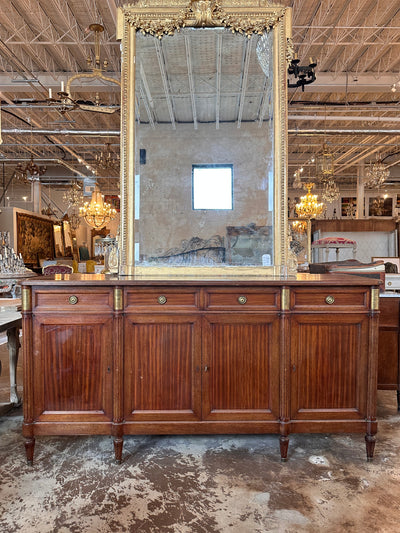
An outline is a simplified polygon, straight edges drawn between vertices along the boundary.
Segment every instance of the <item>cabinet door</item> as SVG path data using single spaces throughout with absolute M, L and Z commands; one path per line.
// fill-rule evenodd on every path
M 368 363 L 369 319 L 366 315 L 338 314 L 295 315 L 291 320 L 291 419 L 312 421 L 329 420 L 362 420 L 366 417 L 368 388 Z
M 201 419 L 201 374 L 200 370 L 201 352 L 201 324 L 199 315 L 144 315 L 129 315 L 125 318 L 124 329 L 124 400 L 126 421 L 192 421 Z
M 203 420 L 266 421 L 277 420 L 279 416 L 279 322 L 277 315 L 256 315 L 245 313 L 208 315 L 204 320 L 203 351 Z
M 33 369 L 33 388 L 35 419 L 41 421 L 74 422 L 106 422 L 112 420 L 112 316 L 97 315 L 69 315 L 55 316 L 41 315 L 34 318 Z
M 400 379 L 399 372 L 399 304 L 400 298 L 396 296 L 392 297 L 381 297 L 379 302 L 380 312 L 379 324 L 378 359 L 378 388 L 381 389 L 395 390 L 399 388 Z

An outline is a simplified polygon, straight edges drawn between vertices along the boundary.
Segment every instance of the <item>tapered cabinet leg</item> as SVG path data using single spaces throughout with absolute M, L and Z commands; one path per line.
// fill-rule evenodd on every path
M 25 446 L 27 462 L 28 465 L 31 466 L 33 465 L 33 460 L 35 443 L 35 439 L 32 437 L 25 439 Z
M 123 438 L 118 437 L 114 439 L 114 444 L 115 460 L 117 464 L 121 464 L 122 460 Z
M 397 390 L 397 409 L 399 413 L 400 411 L 400 390 Z
M 365 439 L 366 443 L 367 461 L 372 461 L 373 459 L 374 452 L 376 439 L 375 440 L 375 436 L 367 434 L 366 433 Z
M 289 437 L 287 436 L 281 435 L 280 438 L 280 450 L 281 460 L 282 462 L 286 462 L 287 460 L 288 449 L 289 443 Z

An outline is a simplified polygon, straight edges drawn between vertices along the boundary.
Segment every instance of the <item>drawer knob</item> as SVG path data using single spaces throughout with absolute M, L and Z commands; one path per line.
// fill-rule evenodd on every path
M 242 305 L 246 304 L 247 300 L 247 297 L 245 296 L 239 296 L 238 299 L 238 303 Z
M 329 305 L 333 304 L 335 302 L 335 298 L 333 296 L 329 295 L 325 298 L 325 302 Z
M 157 300 L 160 305 L 164 305 L 167 301 L 167 300 L 166 296 L 162 295 L 160 295 Z
M 73 305 L 77 304 L 78 300 L 78 297 L 74 295 L 70 296 L 69 295 L 69 300 L 68 298 L 69 304 Z

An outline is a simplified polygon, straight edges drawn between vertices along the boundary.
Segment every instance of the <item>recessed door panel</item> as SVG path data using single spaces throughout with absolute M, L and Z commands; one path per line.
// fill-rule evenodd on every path
M 125 319 L 125 366 L 124 370 L 125 392 L 125 415 L 128 420 L 195 420 L 200 418 L 201 409 L 200 338 L 200 318 L 191 316 L 130 316 Z
M 368 343 L 368 318 L 364 315 L 334 315 L 328 324 L 325 316 L 317 315 L 292 317 L 291 356 L 291 419 L 323 419 L 362 418 L 366 410 L 366 395 L 368 375 L 367 365 Z
M 73 320 L 62 319 L 62 324 L 59 318 L 36 318 L 36 325 L 39 329 L 39 335 L 35 336 L 34 350 L 35 378 L 34 391 L 37 414 L 42 418 L 53 418 L 55 411 L 72 420 L 83 413 L 90 419 L 94 418 L 108 420 L 112 419 L 112 318 L 101 317 Z
M 279 390 L 279 325 L 276 315 L 250 316 L 245 314 L 235 315 L 210 315 L 204 320 L 205 326 L 203 362 L 203 418 L 209 420 L 278 420 Z

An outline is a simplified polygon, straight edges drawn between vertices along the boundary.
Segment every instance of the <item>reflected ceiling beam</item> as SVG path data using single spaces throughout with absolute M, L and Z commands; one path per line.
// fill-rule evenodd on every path
M 245 55 L 241 79 L 241 87 L 240 100 L 238 114 L 237 123 L 237 127 L 240 128 L 242 119 L 245 101 L 245 96 L 247 85 L 249 67 L 251 51 L 251 42 L 252 42 L 249 38 L 245 43 Z
M 107 4 L 113 20 L 115 28 L 116 26 L 117 28 L 117 6 L 115 0 L 108 0 Z
M 270 112 L 268 114 L 268 119 L 272 118 L 272 88 L 270 83 L 268 79 L 265 80 L 265 87 L 263 95 L 261 99 L 259 115 L 258 122 L 261 127 L 267 113 L 267 109 L 270 108 Z
M 155 46 L 161 75 L 165 94 L 166 98 L 167 106 L 170 117 L 172 128 L 176 129 L 175 119 L 170 93 L 169 85 L 166 73 L 165 63 L 165 59 L 159 39 L 154 39 Z
M 143 89 L 143 87 L 141 83 L 139 83 L 139 90 L 140 94 L 144 107 L 145 107 L 149 122 L 152 128 L 154 129 L 155 125 L 152 112 L 149 103 L 148 98 Z M 140 106 L 137 106 L 137 112 L 138 114 L 139 113 L 138 108 Z M 137 114 L 138 117 L 140 123 L 140 116 Z
M 217 35 L 217 40 L 216 47 L 217 45 L 216 60 L 216 89 L 215 102 L 216 124 L 216 129 L 219 130 L 220 120 L 220 113 L 221 87 L 222 65 L 222 34 L 218 32 Z
M 187 34 L 184 35 L 185 45 L 186 57 L 188 77 L 189 86 L 191 103 L 194 129 L 196 130 L 198 129 L 197 114 L 195 96 L 195 87 L 193 75 L 192 59 L 191 56 L 190 42 L 189 38 Z

